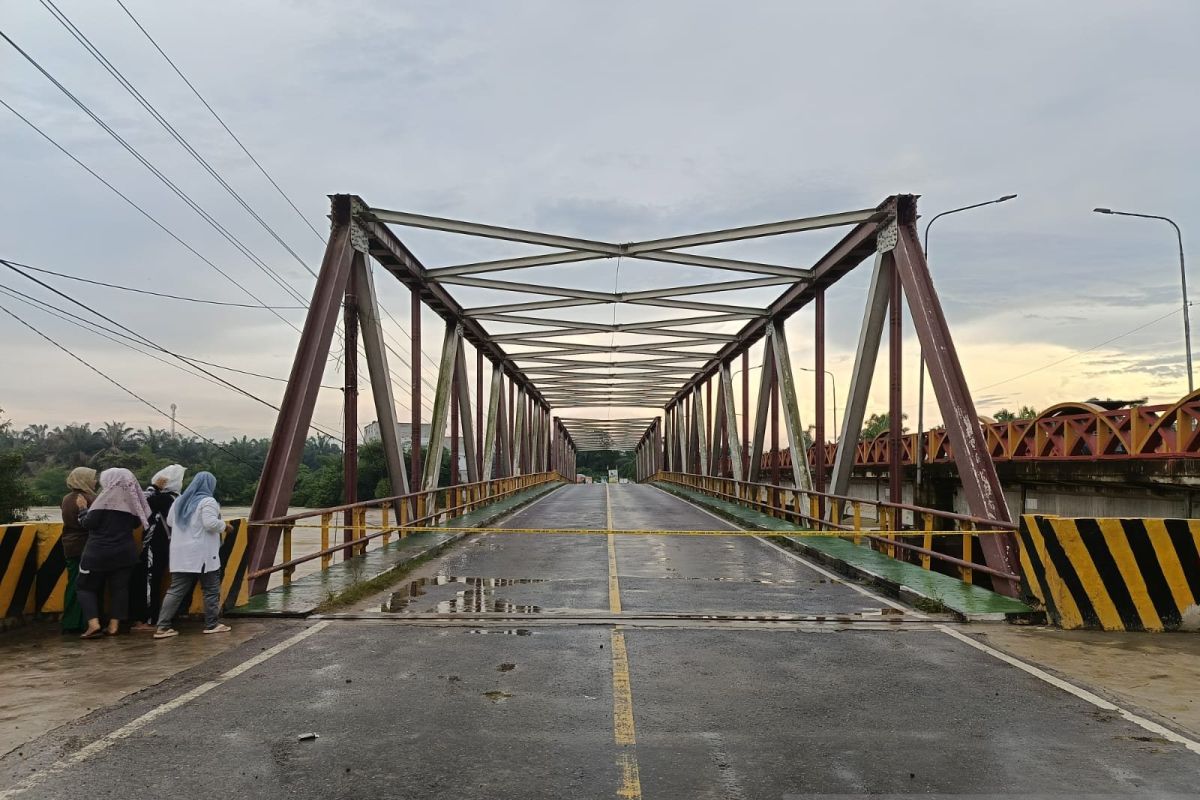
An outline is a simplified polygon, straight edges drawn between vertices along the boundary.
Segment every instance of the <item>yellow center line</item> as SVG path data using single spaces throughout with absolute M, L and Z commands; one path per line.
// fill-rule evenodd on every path
M 610 533 L 607 537 L 609 596 L 610 612 L 618 614 L 622 611 L 618 576 L 615 543 L 615 536 Z M 611 497 L 608 484 L 605 484 L 606 490 L 606 504 L 607 528 L 612 531 L 612 520 Z
M 628 655 L 624 634 L 617 625 L 611 631 L 614 742 L 621 749 L 617 757 L 617 765 L 620 771 L 620 782 L 616 795 L 625 800 L 642 800 L 639 768 L 635 749 L 636 739 Z M 609 592 L 610 612 L 620 614 L 621 609 L 614 534 L 608 534 L 607 541 L 609 576 Z M 613 525 L 610 488 L 605 484 L 607 528 L 612 531 Z

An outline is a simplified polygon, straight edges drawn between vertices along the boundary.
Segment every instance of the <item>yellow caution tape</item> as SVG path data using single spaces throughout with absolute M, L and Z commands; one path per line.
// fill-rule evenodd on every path
M 447 532 L 485 534 L 579 535 L 680 536 L 710 536 L 731 537 L 744 536 L 767 537 L 843 537 L 866 536 L 904 537 L 943 536 L 961 536 L 967 534 L 997 534 L 1006 532 L 1001 530 L 949 531 L 945 530 L 925 531 L 892 531 L 867 529 L 856 531 L 842 531 L 790 530 L 786 531 L 696 530 L 608 529 L 520 528 L 454 527 L 402 527 L 376 525 L 348 526 L 331 524 L 328 529 L 340 531 L 389 531 L 395 533 Z M 283 527 L 316 529 L 324 527 L 317 524 L 296 524 Z

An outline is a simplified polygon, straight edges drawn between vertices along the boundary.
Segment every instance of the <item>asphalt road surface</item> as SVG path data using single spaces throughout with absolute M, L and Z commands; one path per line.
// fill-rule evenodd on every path
M 1200 745 L 1022 664 L 1007 661 L 966 635 L 971 629 L 900 608 L 757 537 L 491 534 L 471 537 L 353 614 L 285 624 L 209 662 L 47 735 L 0 760 L 0 798 L 261 797 L 338 798 L 797 798 L 837 795 L 986 795 L 1010 797 L 1193 797 L 1200 782 Z M 501 523 L 504 528 L 729 530 L 729 525 L 651 486 L 580 485 L 562 488 Z

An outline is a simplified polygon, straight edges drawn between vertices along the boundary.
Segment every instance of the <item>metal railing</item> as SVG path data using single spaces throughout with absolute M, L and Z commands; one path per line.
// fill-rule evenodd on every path
M 296 566 L 320 558 L 322 571 L 330 566 L 334 556 L 340 551 L 345 559 L 366 553 L 368 543 L 379 537 L 385 547 L 393 535 L 403 540 L 413 528 L 420 529 L 434 527 L 506 497 L 546 483 L 571 481 L 556 472 L 542 472 L 480 482 L 455 485 L 303 512 L 249 523 L 252 527 L 282 526 L 282 561 L 272 566 L 248 573 L 247 580 L 282 572 L 283 585 L 290 585 Z M 308 520 L 319 520 L 320 548 L 297 558 L 293 553 L 293 535 L 295 527 L 313 527 L 304 523 Z M 382 522 L 367 532 L 366 513 L 374 509 L 380 510 Z M 343 542 L 331 545 L 331 535 L 341 529 Z M 343 515 L 340 523 L 333 517 Z M 393 525 L 392 512 L 396 514 Z
M 842 531 L 857 544 L 865 540 L 875 549 L 897 559 L 898 552 L 911 553 L 922 568 L 931 569 L 934 560 L 950 565 L 965 583 L 972 583 L 976 572 L 1008 580 L 1019 580 L 1019 576 L 989 567 L 972 559 L 975 537 L 982 534 L 1008 533 L 1017 530 L 1017 524 L 900 503 L 837 495 L 765 483 L 757 483 L 686 473 L 657 472 L 649 479 L 686 487 L 723 499 L 739 503 L 766 514 L 819 531 Z M 958 536 L 963 558 L 936 551 L 933 546 L 935 537 Z M 912 515 L 913 527 L 905 528 L 904 513 Z M 903 539 L 921 537 L 919 546 Z

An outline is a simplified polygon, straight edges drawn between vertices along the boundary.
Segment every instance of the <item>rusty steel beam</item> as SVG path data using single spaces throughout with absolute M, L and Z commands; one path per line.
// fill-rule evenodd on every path
M 825 401 L 825 290 L 821 289 L 816 292 L 814 299 L 814 391 L 815 413 L 814 450 L 815 457 L 814 488 L 819 492 L 826 491 L 826 464 L 825 460 L 826 444 Z M 824 516 L 824 498 L 819 498 L 819 518 Z
M 421 341 L 422 321 L 421 295 L 419 287 L 413 286 L 411 290 L 411 352 L 410 356 L 411 366 L 411 395 L 410 460 L 409 474 L 414 486 L 420 486 L 422 473 L 421 431 L 422 397 L 422 378 L 423 354 Z M 416 518 L 416 509 L 415 504 L 411 515 Z
M 1011 518 L 995 468 L 984 438 L 975 406 L 965 379 L 945 317 L 920 246 L 915 225 L 915 201 L 901 204 L 897 240 L 894 252 L 897 273 L 903 286 L 929 369 L 930 380 L 944 420 L 970 515 L 1010 523 Z M 1021 572 L 1013 534 L 996 534 L 980 537 L 980 543 L 986 564 L 991 568 L 1012 574 Z M 993 583 L 996 591 L 1011 596 L 1019 594 L 1017 581 L 996 578 Z
M 324 369 L 351 269 L 353 251 L 350 242 L 350 204 L 348 196 L 334 201 L 332 209 L 333 230 L 330 235 L 297 348 L 250 515 L 253 520 L 273 519 L 287 513 Z M 249 571 L 254 572 L 270 567 L 274 562 L 282 531 L 278 526 L 252 526 L 249 537 Z M 250 580 L 250 593 L 257 594 L 266 590 L 270 575 L 264 575 Z
M 889 389 L 888 393 L 889 423 L 888 437 L 889 445 L 889 500 L 894 503 L 903 503 L 902 439 L 903 435 L 902 382 L 903 289 L 900 281 L 894 272 L 896 268 L 893 258 L 892 264 L 893 274 L 890 300 L 889 333 Z
M 347 290 L 343 299 L 344 357 L 344 383 L 343 390 L 344 410 L 343 433 L 343 503 L 348 504 L 357 503 L 358 457 L 358 426 L 357 415 L 358 393 L 358 329 L 357 284 L 354 267 L 352 263 Z M 354 526 L 354 512 L 348 509 L 344 512 L 343 542 L 351 542 L 355 537 Z M 342 561 L 351 559 L 354 548 L 348 547 L 342 550 Z M 354 262 L 364 257 L 356 252 L 353 257 Z
M 482 350 L 493 363 L 504 364 L 510 376 L 531 395 L 542 399 L 536 387 L 529 381 L 507 353 L 496 343 L 478 321 L 471 318 L 457 301 L 438 283 L 427 278 L 426 269 L 420 262 L 384 223 L 373 217 L 369 210 L 356 214 L 356 219 L 369 240 L 370 252 L 380 264 L 405 285 L 420 292 L 423 301 L 444 320 L 462 325 L 464 337 L 474 346 Z M 350 197 L 345 194 L 334 197 Z
M 816 292 L 831 285 L 874 253 L 876 233 L 894 216 L 898 197 L 893 195 L 881 203 L 870 218 L 858 224 L 819 260 L 811 267 L 812 279 L 796 282 L 767 307 L 763 315 L 746 323 L 736 335 L 736 340 L 724 346 L 701 367 L 693 378 L 677 389 L 674 399 L 685 396 L 695 385 L 719 369 L 719 364 L 740 354 L 762 338 L 770 321 L 777 319 L 783 321 L 812 300 Z M 909 199 L 913 196 L 898 196 Z

